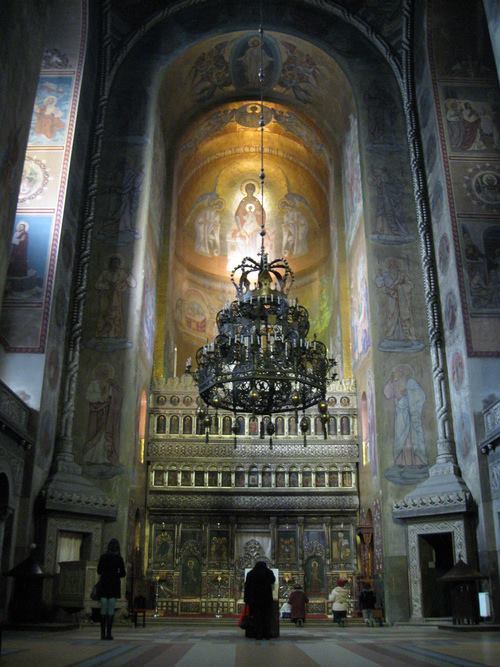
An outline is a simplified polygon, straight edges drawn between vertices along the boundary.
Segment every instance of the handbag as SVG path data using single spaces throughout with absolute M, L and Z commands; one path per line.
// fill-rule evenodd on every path
M 101 582 L 102 581 L 98 580 L 91 590 L 90 598 L 94 601 L 98 601 L 102 598 L 101 591 Z
M 245 604 L 243 608 L 239 619 L 239 623 L 238 624 L 241 629 L 247 630 L 250 626 L 250 609 L 248 604 Z

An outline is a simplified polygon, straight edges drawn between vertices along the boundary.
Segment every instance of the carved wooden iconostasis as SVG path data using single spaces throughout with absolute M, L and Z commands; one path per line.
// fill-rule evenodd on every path
M 261 417 L 240 416 L 240 433 L 235 437 L 231 429 L 233 416 L 221 413 L 212 422 L 208 444 L 197 423 L 196 389 L 190 376 L 184 375 L 168 380 L 151 395 L 149 408 L 148 477 L 148 512 L 149 516 L 147 568 L 154 585 L 159 614 L 209 614 L 237 612 L 242 600 L 244 570 L 260 559 L 279 569 L 280 599 L 286 599 L 295 582 L 303 585 L 310 599 L 309 612 L 323 614 L 327 612 L 327 598 L 338 576 L 347 576 L 356 587 L 353 577 L 357 571 L 356 522 L 359 508 L 357 474 L 358 451 L 356 394 L 354 381 L 333 382 L 328 393 L 330 416 L 326 440 L 314 409 L 308 411 L 309 426 L 305 446 L 293 414 L 275 416 L 276 432 L 271 447 L 268 437 L 261 437 Z

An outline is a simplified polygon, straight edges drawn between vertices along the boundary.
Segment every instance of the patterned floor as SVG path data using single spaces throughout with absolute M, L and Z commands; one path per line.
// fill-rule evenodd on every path
M 98 640 L 99 629 L 95 626 L 67 632 L 4 632 L 1 661 L 2 667 L 97 667 L 101 665 L 112 667 L 158 666 L 167 667 L 332 667 L 371 667 L 375 665 L 389 667 L 461 666 L 500 665 L 500 632 L 480 632 L 460 633 L 429 627 L 398 627 L 368 628 L 357 625 L 340 629 L 333 625 L 298 628 L 282 625 L 280 639 L 258 641 L 245 639 L 241 630 L 229 626 L 205 627 L 198 624 L 176 625 L 164 624 L 139 628 L 118 627 L 114 632 L 115 640 L 111 642 Z

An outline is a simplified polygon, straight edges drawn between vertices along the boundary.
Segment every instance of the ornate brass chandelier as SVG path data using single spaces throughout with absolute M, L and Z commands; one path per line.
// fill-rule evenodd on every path
M 260 25 L 260 117 L 259 121 L 261 169 L 259 174 L 262 211 L 260 230 L 261 237 L 259 259 L 245 257 L 233 270 L 230 277 L 236 291 L 236 299 L 219 311 L 216 318 L 218 333 L 213 341 L 198 349 L 196 356 L 197 368 L 193 373 L 201 398 L 198 416 L 208 437 L 211 419 L 204 405 L 237 413 L 246 413 L 271 416 L 275 413 L 294 411 L 298 422 L 298 412 L 317 404 L 322 421 L 324 435 L 326 439 L 328 417 L 327 404 L 325 398 L 328 381 L 337 378 L 333 372 L 336 362 L 328 354 L 326 346 L 314 336 L 312 340 L 307 339 L 310 327 L 308 310 L 289 297 L 289 292 L 294 280 L 294 275 L 286 259 L 280 258 L 269 261 L 265 246 L 264 180 L 264 104 L 263 29 Z M 305 442 L 308 420 L 303 416 L 299 423 Z M 266 425 L 267 434 L 272 437 L 275 428 L 271 418 Z M 236 420 L 232 430 L 236 437 L 238 429 Z M 186 371 L 191 372 L 191 366 L 189 361 Z

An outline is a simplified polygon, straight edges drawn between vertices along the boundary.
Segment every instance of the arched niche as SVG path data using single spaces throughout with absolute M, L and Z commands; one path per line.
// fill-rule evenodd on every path
M 255 99 L 255 89 L 239 83 L 241 76 L 234 73 L 232 85 L 202 84 L 195 75 L 195 83 L 190 87 L 186 85 L 186 72 L 196 72 L 201 57 L 226 42 L 228 68 L 253 25 L 247 8 L 241 4 L 240 24 L 248 29 L 211 38 L 210 16 L 188 46 L 179 44 L 170 24 L 159 15 L 149 22 L 140 39 L 134 37 L 116 65 L 107 108 L 99 181 L 105 187 L 121 168 L 143 172 L 143 187 L 137 195 L 136 218 L 131 224 L 138 241 L 145 238 L 146 226 L 153 230 L 148 256 L 151 263 L 152 279 L 167 284 L 172 267 L 166 262 L 159 262 L 162 253 L 160 239 L 163 233 L 164 252 L 171 252 L 178 206 L 173 191 L 177 142 L 182 130 L 195 120 L 194 116 L 212 110 L 229 98 L 245 101 Z M 349 20 L 341 20 L 337 13 L 329 12 L 327 16 L 316 7 L 305 4 L 296 11 L 308 13 L 302 34 L 297 38 L 297 19 L 277 14 L 272 7 L 267 18 L 269 47 L 279 53 L 282 67 L 287 63 L 287 54 L 292 46 L 303 56 L 313 53 L 309 87 L 287 86 L 280 79 L 266 91 L 266 101 L 278 105 L 285 114 L 301 114 L 315 123 L 325 138 L 324 150 L 329 161 L 340 152 L 342 137 L 350 126 L 349 112 L 356 113 L 356 99 L 362 99 L 365 88 L 360 63 L 367 67 L 374 80 L 384 71 L 390 89 L 389 105 L 397 99 L 394 80 L 389 67 L 378 51 Z M 168 331 L 167 316 L 160 314 L 156 323 L 155 374 L 171 371 L 173 332 Z M 129 260 L 127 266 L 140 268 L 142 258 L 136 254 L 144 251 L 144 243 L 130 243 L 126 249 Z M 163 290 L 157 305 L 163 313 L 174 308 L 171 291 Z M 338 170 L 328 175 L 340 194 L 342 189 Z M 331 33 L 326 41 L 320 26 L 327 19 Z M 393 135 L 402 129 L 401 120 L 399 116 L 390 128 Z M 125 159 L 121 151 L 120 166 L 116 161 L 116 147 L 122 145 L 125 150 Z M 203 328 L 203 315 L 196 321 L 196 306 L 192 325 Z M 348 345 L 349 327 L 344 322 L 342 337 Z M 176 14 L 176 20 L 187 20 L 190 10 Z M 332 217 L 339 218 L 343 213 L 332 203 Z M 123 230 L 115 230 L 120 243 L 126 245 Z M 137 289 L 131 296 L 129 307 L 141 296 Z M 339 286 L 346 302 L 346 277 Z M 121 113 L 126 100 L 128 114 Z M 103 218 L 109 219 L 109 210 L 103 211 Z M 104 200 L 97 207 L 107 207 Z M 281 32 L 272 29 L 279 24 Z M 356 54 L 356 63 L 349 57 Z M 144 61 L 145 51 L 150 57 Z M 108 233 L 100 230 L 98 236 Z
M 237 0 L 225 9 L 229 32 L 221 34 L 219 20 L 207 13 L 203 21 L 196 20 L 197 7 L 179 5 L 156 15 L 133 36 L 114 62 L 112 83 L 106 90 L 98 128 L 102 140 L 99 149 L 100 166 L 91 190 L 95 228 L 88 269 L 88 284 L 93 286 L 109 262 L 111 249 L 119 248 L 122 268 L 130 278 L 121 300 L 126 328 L 116 342 L 113 357 L 115 383 L 123 394 L 122 433 L 127 433 L 138 401 L 132 401 L 137 371 L 147 379 L 154 358 L 153 381 L 174 374 L 177 322 L 189 315 L 189 330 L 203 335 L 215 316 L 216 307 L 203 292 L 203 283 L 186 285 L 187 308 L 178 288 L 185 260 L 179 237 L 199 196 L 213 194 L 212 202 L 217 212 L 219 194 L 209 181 L 184 209 L 176 194 L 195 176 L 181 169 L 181 137 L 189 142 L 213 113 L 254 101 L 257 96 L 250 79 L 231 67 L 256 25 L 251 6 Z M 370 278 L 400 249 L 399 242 L 407 243 L 407 270 L 418 273 L 415 221 L 402 102 L 398 87 L 398 64 L 379 36 L 368 31 L 356 17 L 333 3 L 303 2 L 290 8 L 279 1 L 266 9 L 266 27 L 269 49 L 278 48 L 281 58 L 286 60 L 290 43 L 298 53 L 311 55 L 310 84 L 307 89 L 272 71 L 265 93 L 265 105 L 285 114 L 294 114 L 323 141 L 328 231 L 316 269 L 300 260 L 297 289 L 314 294 L 313 325 L 328 332 L 340 353 L 341 370 L 346 377 L 359 372 L 361 361 L 374 366 L 378 391 L 390 375 L 394 359 L 377 346 L 380 336 L 367 316 L 369 304 L 375 309 L 387 296 Z M 110 224 L 110 200 L 104 193 L 130 173 L 142 176 L 140 191 L 135 192 L 134 214 L 125 230 L 118 220 Z M 89 346 L 81 349 L 75 427 L 84 433 L 88 412 L 85 392 L 101 351 Z M 200 77 L 200 59 L 218 49 L 226 55 L 228 77 Z M 278 185 L 286 172 L 275 159 L 281 141 L 291 146 L 294 141 L 268 127 L 270 171 Z M 157 289 L 153 327 L 133 325 L 133 313 L 147 312 L 147 297 Z M 349 180 L 344 172 L 349 147 L 359 147 L 360 171 Z M 89 336 L 95 333 L 99 315 L 97 303 L 87 300 L 84 320 Z M 215 136 L 200 147 L 213 162 L 219 159 Z M 336 286 L 329 302 L 321 304 L 323 277 Z M 365 309 L 358 320 L 349 317 L 361 293 Z M 344 195 L 358 178 L 357 191 L 349 206 L 344 206 Z M 425 363 L 420 364 L 419 379 L 428 392 Z M 221 179 L 229 179 L 231 155 L 224 155 L 229 167 L 221 170 Z M 351 326 L 358 321 L 366 322 L 364 330 Z M 335 321 L 328 319 L 328 312 L 340 313 Z M 277 211 L 282 200 L 276 184 Z M 349 293 L 352 284 L 356 292 L 351 304 Z M 425 417 L 432 428 L 432 416 Z M 320 272 L 327 265 L 327 276 Z M 352 338 L 354 359 L 350 355 Z
M 173 369 L 176 317 L 185 317 L 185 308 L 172 284 L 179 248 L 178 218 L 186 212 L 176 199 L 180 136 L 213 111 L 255 101 L 257 90 L 237 69 L 238 55 L 257 25 L 249 7 L 238 0 L 230 5 L 238 16 L 234 30 L 220 35 L 220 25 L 209 13 L 193 25 L 194 7 L 176 7 L 155 15 L 133 35 L 114 61 L 111 78 L 100 106 L 98 168 L 91 195 L 98 191 L 94 216 L 94 240 L 89 257 L 88 285 L 94 285 L 112 257 L 106 248 L 119 247 L 121 267 L 130 278 L 121 305 L 129 313 L 138 312 L 159 284 L 156 300 L 156 314 L 153 325 L 126 329 L 114 343 L 116 383 L 124 395 L 123 406 L 127 405 L 137 362 L 137 347 L 148 354 L 154 346 L 154 377 L 169 375 Z M 278 3 L 266 9 L 266 49 L 278 55 L 279 67 L 269 73 L 269 83 L 265 91 L 265 103 L 286 119 L 307 121 L 316 131 L 313 149 L 324 161 L 323 169 L 328 185 L 326 214 L 330 224 L 328 243 L 330 279 L 339 289 L 314 317 L 316 327 L 324 326 L 340 344 L 344 374 L 350 375 L 348 276 L 342 254 L 346 235 L 353 233 L 344 224 L 342 168 L 340 164 L 345 138 L 354 127 L 358 128 L 363 202 L 373 209 L 375 234 L 379 194 L 392 178 L 402 184 L 398 205 L 413 218 L 402 107 L 399 93 L 397 63 L 378 35 L 372 33 L 353 15 L 336 7 L 305 2 L 297 4 L 292 12 L 282 12 Z M 125 224 L 110 218 L 112 203 L 108 194 L 116 183 L 124 183 L 128 178 L 142 185 L 129 193 L 134 211 Z M 193 287 L 188 295 L 193 297 L 189 324 L 201 332 L 215 314 Z M 86 388 L 103 347 L 88 346 L 81 350 L 79 380 L 82 389 Z M 226 79 L 218 80 L 214 69 L 207 79 L 201 72 L 201 61 L 215 51 L 223 54 Z M 304 86 L 286 76 L 291 50 L 302 64 L 308 63 L 308 79 Z M 86 302 L 85 323 L 91 337 L 99 319 L 98 303 Z M 75 428 L 83 427 L 87 413 L 85 391 L 78 392 Z M 320 293 L 322 277 L 318 271 L 310 279 L 302 275 L 304 291 Z M 273 165 L 276 139 L 269 138 L 270 168 L 279 184 L 280 165 Z M 381 144 L 389 140 L 395 151 L 390 166 L 386 166 Z M 328 322 L 328 311 L 340 311 L 339 323 Z M 190 25 L 188 41 L 177 28 Z M 288 131 L 291 146 L 299 135 Z M 208 184 L 204 194 L 214 193 Z M 232 170 L 222 169 L 223 177 Z M 147 363 L 140 372 L 148 373 Z M 281 126 L 283 138 L 288 132 Z

